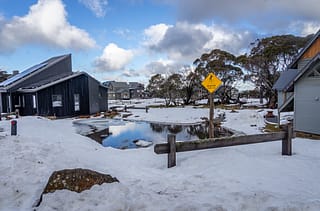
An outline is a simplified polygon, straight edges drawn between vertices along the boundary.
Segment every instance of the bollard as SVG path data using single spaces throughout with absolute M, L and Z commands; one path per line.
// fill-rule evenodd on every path
M 16 120 L 12 120 L 11 123 L 11 136 L 16 135 L 17 135 L 17 121 Z
M 16 109 L 15 112 L 16 118 L 19 118 L 19 109 Z

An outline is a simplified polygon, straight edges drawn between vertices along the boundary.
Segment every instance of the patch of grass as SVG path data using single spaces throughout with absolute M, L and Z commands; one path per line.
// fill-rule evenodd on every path
M 295 132 L 296 137 L 305 138 L 316 140 L 320 140 L 320 135 L 313 134 L 301 132 Z
M 282 130 L 277 126 L 279 125 L 270 124 L 266 124 L 264 130 L 266 132 L 279 132 Z

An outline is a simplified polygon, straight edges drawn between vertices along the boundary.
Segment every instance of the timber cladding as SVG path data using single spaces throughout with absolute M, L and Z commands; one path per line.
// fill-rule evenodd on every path
M 304 53 L 301 57 L 301 59 L 309 59 L 315 57 L 320 51 L 320 37 L 318 37 L 316 41 L 309 47 L 309 49 L 305 52 Z

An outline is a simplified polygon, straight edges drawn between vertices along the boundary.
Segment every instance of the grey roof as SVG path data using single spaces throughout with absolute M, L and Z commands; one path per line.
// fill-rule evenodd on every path
M 144 88 L 144 85 L 142 83 L 136 82 L 129 82 L 129 88 L 132 89 Z
M 273 87 L 273 89 L 280 91 L 286 90 L 288 86 L 292 83 L 295 78 L 299 73 L 300 72 L 296 69 L 289 69 L 287 70 L 282 72 L 279 78 L 276 82 Z
M 127 82 L 121 82 L 111 81 L 107 81 L 103 83 L 105 86 L 109 87 L 111 86 L 116 89 L 124 88 L 127 89 L 129 88 L 129 86 Z
M 39 72 L 45 69 L 55 63 L 69 56 L 71 56 L 71 54 L 66 54 L 68 55 L 56 56 L 58 57 L 53 57 L 43 62 L 33 66 L 29 68 L 10 78 L 0 83 L 0 86 L 6 88 L 4 89 L 9 88 L 15 84 L 16 84 L 31 76 L 32 75 L 34 75 L 34 73 Z
M 41 63 L 36 65 L 35 65 L 27 69 L 22 72 L 15 75 L 0 83 L 0 86 L 5 87 L 3 86 L 7 86 L 15 82 L 32 73 L 46 66 L 48 64 L 46 63 Z

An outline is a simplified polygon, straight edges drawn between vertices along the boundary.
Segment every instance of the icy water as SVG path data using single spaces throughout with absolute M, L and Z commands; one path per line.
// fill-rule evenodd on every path
M 93 138 L 104 146 L 108 147 L 112 147 L 120 149 L 129 149 L 141 147 L 146 147 L 154 143 L 167 142 L 167 134 L 176 134 L 176 141 L 187 141 L 208 138 L 208 131 L 207 127 L 205 123 L 190 125 L 164 124 L 153 123 L 143 122 L 121 121 L 113 121 L 106 123 L 110 133 L 111 134 L 107 135 L 107 130 L 105 130 L 89 135 L 89 137 Z M 216 137 L 220 136 L 223 132 L 223 136 L 232 134 L 228 131 L 221 128 L 216 128 L 215 133 Z

